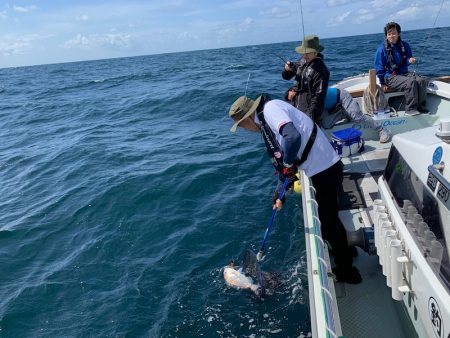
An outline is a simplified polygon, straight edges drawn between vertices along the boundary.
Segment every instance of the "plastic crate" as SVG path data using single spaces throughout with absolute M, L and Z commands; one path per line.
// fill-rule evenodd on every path
M 332 133 L 331 143 L 333 147 L 336 151 L 341 157 L 348 157 L 354 154 L 362 152 L 364 149 L 364 141 L 361 136 L 362 132 L 356 129 L 352 128 L 349 128 L 341 130 Z

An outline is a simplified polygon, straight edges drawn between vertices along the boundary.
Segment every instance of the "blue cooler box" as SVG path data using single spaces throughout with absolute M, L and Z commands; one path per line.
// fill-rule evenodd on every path
M 347 157 L 353 155 L 353 154 L 362 152 L 364 149 L 364 141 L 362 137 L 361 138 L 362 133 L 361 131 L 353 128 L 349 128 L 341 130 L 332 133 L 331 143 L 333 147 L 336 151 L 341 157 Z

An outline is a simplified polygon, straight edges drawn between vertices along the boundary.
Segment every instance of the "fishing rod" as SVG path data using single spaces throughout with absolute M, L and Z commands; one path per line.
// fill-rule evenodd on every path
M 274 53 L 273 53 L 271 53 L 275 56 L 281 59 L 284 63 L 285 64 L 289 67 L 291 68 L 295 67 L 295 65 L 292 61 L 288 61 L 279 55 Z
M 431 36 L 432 33 L 435 28 L 437 20 L 440 14 L 443 7 L 444 3 L 446 0 L 442 0 L 440 8 L 436 16 L 432 27 L 430 31 L 425 39 L 424 44 L 419 55 L 419 60 L 413 65 L 414 69 L 413 71 L 414 73 L 419 70 L 418 69 L 419 63 L 423 56 L 425 49 L 425 45 L 428 40 Z
M 282 60 L 285 64 L 290 65 L 288 64 L 292 62 L 290 61 L 285 60 L 282 56 L 281 58 L 281 56 L 274 53 L 272 54 L 274 55 Z
M 303 13 L 302 4 L 302 0 L 299 0 L 300 12 L 301 16 L 302 28 L 302 32 L 303 40 L 305 40 L 305 35 L 304 22 Z
M 302 33 L 303 40 L 305 40 L 305 35 L 304 22 L 302 4 L 302 0 L 299 0 L 300 13 L 302 26 L 302 30 L 301 35 Z M 272 53 L 274 55 L 279 58 L 288 66 L 292 68 L 294 66 L 293 62 L 289 61 L 288 61 L 279 55 Z
M 273 223 L 278 210 L 278 208 L 274 208 L 276 209 L 273 209 L 272 214 L 270 219 L 266 230 L 264 236 L 260 249 L 256 256 L 258 262 L 261 261 L 264 250 L 265 244 L 267 240 L 270 229 Z M 287 186 L 289 182 L 289 177 L 286 177 L 280 190 L 278 197 L 281 201 L 283 197 Z

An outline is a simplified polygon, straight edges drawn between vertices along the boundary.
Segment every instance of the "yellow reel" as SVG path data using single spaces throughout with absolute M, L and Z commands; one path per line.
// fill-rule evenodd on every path
M 300 195 L 302 192 L 302 188 L 301 184 L 300 179 L 299 173 L 296 174 L 296 175 L 299 179 L 295 181 L 293 186 L 293 190 L 295 193 Z

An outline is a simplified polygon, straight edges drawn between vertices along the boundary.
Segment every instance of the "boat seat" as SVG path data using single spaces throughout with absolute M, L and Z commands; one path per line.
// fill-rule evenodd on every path
M 389 88 L 385 93 L 387 98 L 397 96 L 402 96 L 405 94 L 401 91 L 396 91 L 395 89 Z M 354 89 L 356 90 L 350 90 L 349 92 L 353 98 L 362 98 L 364 93 L 364 90 L 358 89 Z

